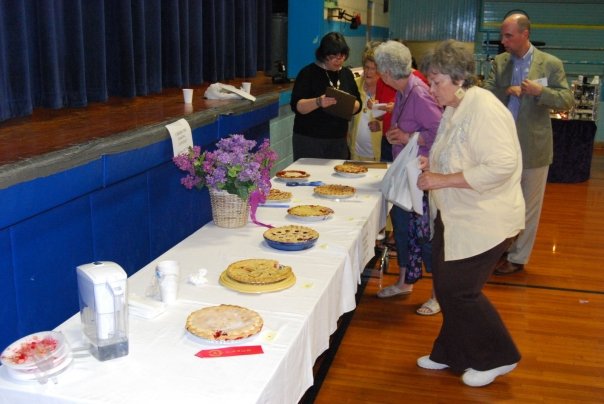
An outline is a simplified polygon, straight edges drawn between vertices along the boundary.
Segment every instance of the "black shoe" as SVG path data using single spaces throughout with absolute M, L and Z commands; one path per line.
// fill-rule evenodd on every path
M 506 260 L 505 262 L 500 265 L 497 266 L 494 272 L 495 275 L 503 276 L 504 275 L 509 275 L 514 273 L 519 272 L 524 270 L 524 265 L 511 262 L 510 262 Z

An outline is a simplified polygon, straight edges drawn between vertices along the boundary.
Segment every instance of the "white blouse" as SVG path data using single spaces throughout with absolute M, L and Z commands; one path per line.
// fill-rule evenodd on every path
M 436 139 L 430 154 L 430 171 L 440 173 L 462 173 L 471 188 L 443 188 L 430 191 L 432 218 L 436 218 L 436 210 L 440 211 L 444 227 L 445 261 L 457 260 L 474 256 L 489 250 L 507 238 L 515 236 L 524 226 L 525 206 L 520 183 L 522 168 L 521 152 L 513 117 L 507 108 L 489 91 L 476 87 L 470 87 L 457 108 L 447 107 L 439 127 Z

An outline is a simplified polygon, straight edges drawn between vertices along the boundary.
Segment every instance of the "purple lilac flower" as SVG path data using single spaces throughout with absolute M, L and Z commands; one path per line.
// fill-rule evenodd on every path
M 243 135 L 237 134 L 220 140 L 216 145 L 216 149 L 212 152 L 201 152 L 200 146 L 195 146 L 186 153 L 174 157 L 173 161 L 178 168 L 188 173 L 180 182 L 188 189 L 195 187 L 200 188 L 204 186 L 217 189 L 222 189 L 246 199 L 254 192 L 267 195 L 271 187 L 270 178 L 270 172 L 278 156 L 270 147 L 270 143 L 266 138 L 258 149 L 252 152 L 256 145 L 255 141 L 246 139 Z

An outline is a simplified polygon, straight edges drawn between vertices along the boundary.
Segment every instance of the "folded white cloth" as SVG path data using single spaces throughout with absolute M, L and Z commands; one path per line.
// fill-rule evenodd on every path
M 163 313 L 166 309 L 166 305 L 162 302 L 155 300 L 147 298 L 142 297 L 135 294 L 130 294 L 128 297 L 129 313 L 146 319 L 150 319 L 154 318 Z

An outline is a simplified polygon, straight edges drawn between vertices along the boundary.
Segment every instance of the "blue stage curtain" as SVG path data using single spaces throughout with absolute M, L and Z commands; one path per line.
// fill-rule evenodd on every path
M 161 92 L 163 88 L 189 86 L 241 77 L 254 77 L 259 70 L 267 71 L 271 69 L 270 53 L 272 0 L 59 0 L 47 1 L 25 0 L 2 0 L 0 4 L 0 121 L 31 114 L 35 107 L 61 108 L 85 106 L 89 103 L 106 101 L 110 96 L 132 97 Z

